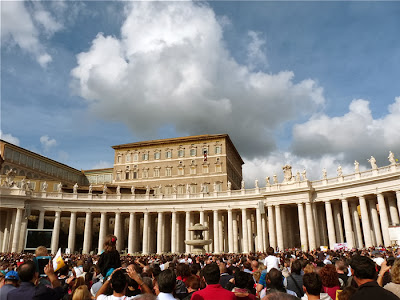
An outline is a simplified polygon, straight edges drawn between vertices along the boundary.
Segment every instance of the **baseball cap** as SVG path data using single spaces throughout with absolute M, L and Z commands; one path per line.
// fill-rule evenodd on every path
M 6 274 L 5 279 L 8 280 L 19 280 L 19 277 L 17 272 L 15 271 L 10 271 Z

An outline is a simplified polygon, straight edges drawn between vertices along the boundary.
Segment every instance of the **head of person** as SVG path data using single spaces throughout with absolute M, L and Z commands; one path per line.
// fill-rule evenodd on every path
M 303 284 L 304 288 L 303 289 L 307 294 L 315 296 L 319 296 L 322 289 L 322 282 L 320 276 L 316 273 L 305 273 L 303 277 Z
M 113 274 L 110 281 L 111 281 L 111 286 L 114 292 L 119 293 L 123 293 L 127 286 L 127 280 L 126 276 L 122 270 L 118 270 L 113 273 Z
M 222 261 L 219 265 L 219 269 L 221 274 L 229 272 L 228 271 L 228 269 L 225 263 L 223 262 Z
M 188 292 L 195 291 L 199 290 L 200 286 L 200 280 L 196 275 L 192 275 L 186 278 L 185 284 L 188 290 Z
M 162 271 L 157 278 L 157 282 L 159 291 L 163 293 L 171 293 L 174 291 L 176 283 L 176 278 L 175 274 L 172 269 L 169 269 Z
M 39 257 L 40 256 L 48 256 L 48 251 L 46 247 L 44 246 L 38 246 L 35 250 L 35 256 Z
M 117 237 L 113 235 L 109 234 L 108 236 L 107 234 L 104 244 L 104 251 L 107 252 L 111 252 L 116 250 L 116 247 Z
M 263 300 L 298 300 L 298 298 L 293 295 L 288 294 L 285 292 L 273 292 L 266 295 L 266 296 L 261 299 Z
M 188 265 L 184 263 L 179 263 L 176 267 L 176 276 L 181 276 L 182 278 L 182 279 L 187 277 L 191 275 L 190 269 L 189 265 Z
M 10 271 L 6 273 L 5 278 L 5 284 L 10 284 L 16 286 L 18 284 L 19 278 L 18 273 L 15 271 Z
M 345 287 L 339 294 L 338 293 L 337 300 L 350 300 L 353 295 L 357 290 L 356 288 L 352 286 L 347 286 L 349 287 Z
M 36 267 L 34 262 L 32 261 L 27 261 L 18 267 L 18 275 L 21 282 L 30 282 L 34 280 L 38 277 L 38 273 L 36 271 Z
M 243 271 L 240 271 L 234 274 L 236 275 L 234 276 L 235 280 L 235 286 L 242 289 L 248 288 L 250 279 L 254 282 L 253 278 L 252 278 L 251 274 L 247 273 Z
M 319 273 L 324 287 L 329 287 L 340 286 L 339 277 L 337 272 L 335 266 L 331 264 L 326 264 L 320 271 L 320 273 Z
M 313 264 L 309 263 L 304 267 L 304 274 L 311 273 L 315 272 L 315 268 Z
M 87 286 L 86 285 L 82 285 L 75 289 L 75 290 L 72 297 L 72 300 L 91 300 L 91 294 Z
M 357 278 L 360 279 L 367 279 L 374 280 L 376 276 L 376 272 L 375 263 L 369 258 L 365 256 L 363 256 L 357 255 L 352 258 L 350 264 L 352 270 L 352 274 Z
M 294 274 L 300 275 L 301 273 L 302 266 L 300 261 L 299 260 L 295 260 L 292 262 L 291 269 L 291 273 Z
M 340 259 L 335 262 L 335 266 L 338 273 L 342 273 L 342 274 L 346 272 L 346 265 L 344 260 L 342 259 Z
M 213 284 L 218 284 L 220 279 L 220 270 L 217 264 L 213 263 L 204 267 L 203 272 L 203 276 L 205 280 L 208 285 Z
M 274 251 L 275 252 L 273 247 L 268 247 L 266 253 L 267 251 L 267 255 L 274 255 Z
M 287 292 L 286 291 L 283 284 L 282 272 L 279 270 L 275 268 L 273 268 L 268 272 L 267 277 L 268 281 L 267 283 L 267 287 L 274 290 Z
M 391 280 L 393 283 L 400 284 L 400 259 L 396 259 L 391 269 Z

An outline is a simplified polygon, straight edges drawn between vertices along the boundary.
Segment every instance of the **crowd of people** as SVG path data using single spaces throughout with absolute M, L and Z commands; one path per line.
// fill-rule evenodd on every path
M 270 246 L 265 253 L 206 255 L 175 255 L 121 256 L 116 249 L 116 237 L 110 234 L 105 240 L 103 253 L 99 255 L 63 255 L 63 266 L 55 272 L 51 258 L 42 270 L 38 264 L 38 257 L 49 257 L 46 247 L 38 247 L 34 253 L 0 253 L 0 300 L 40 299 L 69 300 L 88 300 L 92 299 L 107 300 L 155 299 L 164 300 L 172 299 L 185 300 L 253 300 L 299 299 L 306 300 L 322 299 L 327 300 L 389 300 L 400 299 L 400 249 L 388 248 L 375 248 L 346 251 L 304 251 L 293 249 L 277 252 Z

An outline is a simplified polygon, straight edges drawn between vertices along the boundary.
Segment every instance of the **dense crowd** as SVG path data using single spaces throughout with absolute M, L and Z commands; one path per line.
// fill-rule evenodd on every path
M 293 299 L 312 300 L 316 299 L 333 300 L 365 300 L 374 299 L 383 300 L 400 299 L 400 249 L 390 248 L 375 248 L 346 251 L 302 251 L 298 249 L 289 249 L 279 252 L 269 247 L 265 253 L 206 255 L 175 255 L 121 256 L 116 249 L 116 237 L 110 234 L 106 239 L 103 253 L 99 255 L 63 255 L 63 266 L 55 272 L 52 260 L 40 270 L 37 257 L 48 257 L 47 248 L 38 246 L 35 253 L 0 253 L 0 300 L 40 299 L 85 300 L 93 299 L 106 300 L 156 299 L 203 300 L 218 300 Z

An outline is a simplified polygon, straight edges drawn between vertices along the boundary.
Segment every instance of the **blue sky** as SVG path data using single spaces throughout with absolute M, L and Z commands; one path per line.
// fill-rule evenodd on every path
M 164 2 L 160 3 L 67 1 L 7 2 L 1 1 L 1 137 L 23 147 L 80 169 L 111 166 L 113 159 L 112 145 L 151 139 L 197 134 L 229 133 L 245 161 L 244 174 L 247 183 L 275 174 L 282 177 L 282 165 L 291 164 L 294 172 L 306 168 L 311 179 L 320 179 L 322 168 L 326 168 L 329 176 L 335 176 L 339 163 L 347 173 L 352 172 L 354 160 L 359 160 L 362 169 L 368 169 L 367 157 L 376 156 L 379 165 L 386 165 L 389 149 L 400 158 L 400 19 L 400 2 L 260 2 Z

